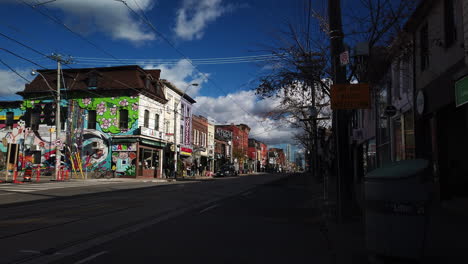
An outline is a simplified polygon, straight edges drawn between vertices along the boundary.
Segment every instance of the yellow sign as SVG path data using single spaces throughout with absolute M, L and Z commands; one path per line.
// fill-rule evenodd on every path
M 331 90 L 331 108 L 335 110 L 344 109 L 367 109 L 371 108 L 371 100 L 369 84 L 364 83 L 362 84 L 336 84 L 332 85 Z

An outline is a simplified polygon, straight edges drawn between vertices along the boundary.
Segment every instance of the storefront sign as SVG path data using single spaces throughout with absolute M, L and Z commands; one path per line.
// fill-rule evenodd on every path
M 140 127 L 140 134 L 143 135 L 157 138 L 162 140 L 165 139 L 165 134 L 163 132 L 157 131 L 157 130 L 145 127 Z
M 332 85 L 331 90 L 331 108 L 335 110 L 336 109 L 369 109 L 371 100 L 370 99 L 370 91 L 369 84 L 336 84 Z
M 182 147 L 180 149 L 180 154 L 182 155 L 191 156 L 193 151 L 191 150 L 193 149 Z
M 118 144 L 112 145 L 112 151 L 136 151 L 136 143 L 130 143 L 126 144 Z
M 191 131 L 190 122 L 190 118 L 185 118 L 185 124 L 184 131 L 185 133 L 184 138 L 184 142 L 181 142 L 187 145 L 190 145 L 191 143 L 190 137 Z
M 458 107 L 467 103 L 468 103 L 468 76 L 465 77 L 459 80 L 455 83 L 455 96 L 456 106 Z
M 232 132 L 230 131 L 219 128 L 217 128 L 216 131 L 215 137 L 216 139 L 225 141 L 233 139 L 232 138 Z

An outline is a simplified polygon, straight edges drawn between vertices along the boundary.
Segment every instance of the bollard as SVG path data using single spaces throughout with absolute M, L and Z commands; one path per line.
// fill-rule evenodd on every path
M 21 184 L 22 182 L 17 181 L 18 172 L 16 167 L 14 170 L 13 181 L 13 183 L 16 183 Z
M 39 182 L 40 180 L 40 167 L 38 167 L 37 170 L 36 178 L 36 182 Z
M 66 180 L 68 181 L 69 177 L 69 170 L 66 170 L 65 179 Z

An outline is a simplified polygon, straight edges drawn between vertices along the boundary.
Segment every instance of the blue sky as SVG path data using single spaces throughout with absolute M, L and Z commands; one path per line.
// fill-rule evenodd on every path
M 162 77 L 182 88 L 193 82 L 199 83 L 199 87 L 190 87 L 189 93 L 198 101 L 197 109 L 198 113 L 214 119 L 219 123 L 245 123 L 251 126 L 254 137 L 271 144 L 292 142 L 293 129 L 281 126 L 272 120 L 265 118 L 265 114 L 277 104 L 279 100 L 268 100 L 258 101 L 252 91 L 256 84 L 255 80 L 265 69 L 263 63 L 204 64 L 194 66 L 184 60 L 180 53 L 191 59 L 205 59 L 268 55 L 266 48 L 272 41 L 273 35 L 288 22 L 297 24 L 304 20 L 304 0 L 241 0 L 237 1 L 217 0 L 126 0 L 127 4 L 136 11 L 143 10 L 148 19 L 170 44 L 137 17 L 121 1 L 109 0 L 57 0 L 31 8 L 21 1 L 33 6 L 50 0 L 0 0 L 0 32 L 45 54 L 58 53 L 76 58 L 71 67 L 89 67 L 115 65 L 109 59 L 115 57 L 131 64 L 139 63 L 141 67 L 162 69 Z M 0 63 L 0 100 L 14 99 L 13 93 L 23 89 L 25 81 L 11 71 L 4 65 Z M 56 68 L 54 62 L 12 41 L 0 36 L 0 47 L 48 68 Z M 30 70 L 39 67 L 0 49 L 0 59 L 26 78 L 31 80 Z M 83 36 L 84 40 L 50 19 L 56 18 L 65 24 L 73 31 Z M 325 0 L 313 1 L 314 7 L 320 9 Z M 149 61 L 158 59 L 166 61 Z

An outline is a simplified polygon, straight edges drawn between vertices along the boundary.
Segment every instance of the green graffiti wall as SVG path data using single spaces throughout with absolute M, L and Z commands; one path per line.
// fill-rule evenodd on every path
M 126 97 L 128 96 L 119 96 L 121 97 L 98 98 L 90 98 L 76 99 L 76 100 L 81 108 L 89 110 L 96 110 L 96 120 L 99 125 L 102 132 L 116 134 L 128 132 L 128 130 L 133 128 L 134 124 L 138 122 L 138 103 L 139 98 L 134 96 Z M 119 126 L 119 110 L 123 109 L 128 110 L 128 129 L 121 129 Z

